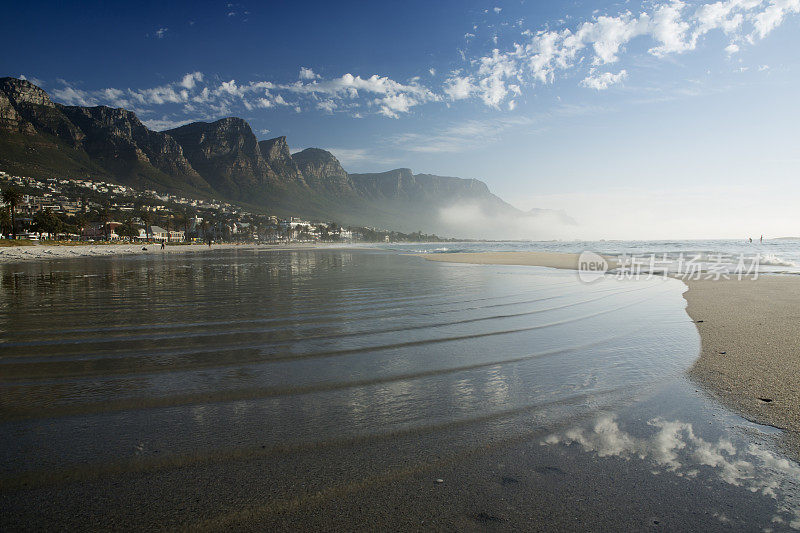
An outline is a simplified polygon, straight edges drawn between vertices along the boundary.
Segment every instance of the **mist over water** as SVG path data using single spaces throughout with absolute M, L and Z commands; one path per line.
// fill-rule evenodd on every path
M 753 496 L 753 482 L 732 483 L 719 475 L 728 463 L 701 461 L 676 443 L 672 463 L 662 463 L 638 432 L 677 423 L 675 436 L 696 447 L 711 441 L 729 459 L 755 442 L 741 419 L 716 410 L 681 377 L 699 352 L 699 336 L 684 310 L 683 284 L 676 280 L 580 282 L 574 272 L 532 268 L 433 263 L 387 251 L 354 250 L 272 251 L 258 249 L 156 257 L 97 258 L 0 265 L 0 431 L 0 484 L 7 525 L 86 525 L 88 512 L 95 524 L 108 526 L 138 508 L 140 523 L 226 527 L 242 523 L 279 527 L 298 513 L 308 526 L 331 527 L 342 513 L 307 513 L 305 509 L 357 505 L 365 524 L 385 508 L 387 494 L 410 509 L 392 525 L 408 527 L 437 501 L 424 495 L 436 478 L 448 479 L 440 494 L 469 485 L 486 499 L 435 507 L 469 524 L 491 510 L 512 525 L 525 516 L 527 507 L 503 508 L 498 501 L 530 501 L 530 493 L 562 495 L 577 488 L 554 472 L 565 472 L 596 454 L 631 461 L 628 491 L 667 493 L 685 490 L 676 480 L 707 485 L 708 499 L 692 504 L 704 512 L 737 501 L 742 511 L 723 515 L 744 525 L 766 524 L 776 516 L 790 524 L 796 499 L 789 489 L 796 464 L 775 464 L 766 448 L 750 458 L 748 478 L 772 489 Z M 618 464 L 591 460 L 584 470 L 600 477 L 618 471 Z M 687 504 L 665 501 L 663 515 L 680 516 Z M 657 466 L 670 480 L 650 473 Z M 723 523 L 709 512 L 709 525 Z

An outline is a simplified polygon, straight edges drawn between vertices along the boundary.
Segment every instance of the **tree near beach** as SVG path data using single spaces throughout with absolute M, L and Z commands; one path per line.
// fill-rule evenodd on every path
M 8 210 L 4 209 L 0 209 L 0 235 L 3 235 L 11 233 L 11 227 L 12 227 L 10 214 L 9 214 Z
M 22 202 L 23 194 L 19 188 L 11 186 L 2 191 L 2 199 L 4 203 L 8 205 L 8 209 L 10 213 L 12 238 L 16 241 L 16 226 L 15 211 L 17 206 Z
M 36 229 L 40 236 L 43 233 L 47 233 L 50 239 L 62 229 L 63 225 L 62 221 L 50 209 L 46 209 L 37 212 L 34 216 L 33 222 Z
M 109 208 L 105 203 L 98 210 L 98 218 L 102 228 L 105 241 L 109 240 L 109 222 L 112 220 Z
M 86 216 L 82 213 L 78 213 L 75 217 L 74 222 L 78 235 L 82 235 L 85 229 L 88 224 L 88 220 Z
M 153 216 L 151 212 L 143 208 L 139 213 L 139 217 L 143 224 L 144 224 L 147 241 L 150 239 L 151 231 L 151 227 L 153 220 Z
M 125 237 L 132 240 L 139 237 L 139 230 L 134 223 L 129 217 L 118 229 L 118 233 L 121 237 Z

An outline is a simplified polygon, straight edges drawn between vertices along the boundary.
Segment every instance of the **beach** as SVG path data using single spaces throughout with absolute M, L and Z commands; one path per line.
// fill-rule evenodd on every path
M 696 324 L 702 340 L 701 355 L 690 370 L 690 376 L 710 388 L 724 402 L 739 410 L 755 421 L 787 430 L 787 440 L 795 456 L 800 456 L 800 346 L 797 341 L 800 330 L 800 276 L 763 276 L 755 280 L 689 280 L 685 297 L 688 303 L 687 312 Z
M 436 254 L 416 254 L 420 257 L 423 257 L 428 260 L 444 262 L 495 265 L 539 266 L 552 268 L 576 270 L 578 266 L 579 254 L 569 253 L 537 252 L 487 252 L 483 253 L 458 253 Z
M 200 253 L 227 249 L 252 250 L 297 250 L 317 248 L 332 248 L 353 245 L 331 244 L 307 244 L 303 243 L 289 244 L 236 244 L 228 243 L 214 244 L 210 247 L 205 244 L 168 244 L 162 249 L 160 243 L 129 243 L 125 244 L 36 244 L 25 246 L 12 246 L 0 247 L 0 263 L 8 263 L 35 260 L 61 259 L 80 257 L 126 256 L 135 255 L 154 255 L 182 253 Z
M 800 327 L 800 275 L 762 276 L 756 279 L 684 280 L 689 289 L 683 294 L 688 303 L 687 312 L 696 325 L 701 338 L 701 354 L 688 373 L 691 378 L 704 386 L 724 403 L 756 422 L 786 430 L 786 442 L 793 457 L 800 457 L 800 349 L 797 338 Z M 427 260 L 458 263 L 536 266 L 564 269 L 576 269 L 578 254 L 534 252 L 419 254 Z
M 780 432 L 736 415 L 686 376 L 700 352 L 700 332 L 685 312 L 685 285 L 677 279 L 616 279 L 610 275 L 585 284 L 569 269 L 446 263 L 373 248 L 280 249 L 228 246 L 197 253 L 42 260 L 0 264 L 0 432 L 13 438 L 0 439 L 0 528 L 7 530 L 89 529 L 298 530 L 579 530 L 800 529 L 799 467 L 777 451 Z M 570 260 L 547 254 L 550 264 L 568 265 Z

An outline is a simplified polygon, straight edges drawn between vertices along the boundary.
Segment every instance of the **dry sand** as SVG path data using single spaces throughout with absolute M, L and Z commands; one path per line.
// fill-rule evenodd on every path
M 542 252 L 487 252 L 485 253 L 460 253 L 438 254 L 413 254 L 432 261 L 459 263 L 486 264 L 508 265 L 539 266 L 562 269 L 577 269 L 579 254 Z
M 743 412 L 754 421 L 789 430 L 789 442 L 795 452 L 800 454 L 800 276 L 762 276 L 756 280 L 702 280 L 688 281 L 689 290 L 684 294 L 688 304 L 687 311 L 698 327 L 702 342 L 701 355 L 690 370 L 691 376 L 711 388 L 725 403 Z
M 686 280 L 689 289 L 684 295 L 688 303 L 687 312 L 696 323 L 701 337 L 701 355 L 689 371 L 690 378 L 701 383 L 723 402 L 754 421 L 787 430 L 787 442 L 795 456 L 800 456 L 800 276 L 762 276 L 755 280 Z M 499 253 L 465 253 L 420 255 L 427 260 L 462 263 L 540 266 L 567 269 L 576 268 L 578 255 L 534 252 L 503 252 Z
M 255 244 L 214 244 L 210 249 L 207 245 L 195 244 L 168 245 L 163 249 L 157 244 L 96 244 L 74 245 L 54 245 L 40 244 L 29 246 L 18 246 L 0 247 L 0 263 L 10 263 L 33 260 L 70 258 L 77 257 L 111 256 L 122 255 L 155 255 L 167 253 L 190 253 L 214 251 L 222 249 L 294 250 L 336 247 L 352 247 L 352 245 L 334 244 L 283 244 L 279 245 Z

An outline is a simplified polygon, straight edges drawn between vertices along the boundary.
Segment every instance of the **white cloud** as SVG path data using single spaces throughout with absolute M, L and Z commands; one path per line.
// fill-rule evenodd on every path
M 413 107 L 426 103 L 441 100 L 441 97 L 417 81 L 403 84 L 384 76 L 375 75 L 365 78 L 347 73 L 338 78 L 328 79 L 317 79 L 307 82 L 299 81 L 292 84 L 274 85 L 276 89 L 301 95 L 310 95 L 315 97 L 324 96 L 331 100 L 347 100 L 354 101 L 360 98 L 362 93 L 373 96 L 367 100 L 367 105 L 376 109 L 378 113 L 394 118 L 400 113 L 408 113 Z
M 690 23 L 683 19 L 682 14 L 686 4 L 679 0 L 673 0 L 671 3 L 659 6 L 654 12 L 650 28 L 650 33 L 655 41 L 659 44 L 648 51 L 657 57 L 662 57 L 672 54 L 679 54 L 695 48 L 694 39 L 687 39 L 687 34 L 690 28 Z
M 476 90 L 469 77 L 464 77 L 456 75 L 452 76 L 445 82 L 444 91 L 452 100 L 459 100 L 469 98 L 474 91 Z
M 770 0 L 769 5 L 762 11 L 752 15 L 753 23 L 755 29 L 752 37 L 757 36 L 762 39 L 775 28 L 782 23 L 787 14 L 795 14 L 800 12 L 800 0 Z
M 35 77 L 31 76 L 25 76 L 24 74 L 20 74 L 18 79 L 30 81 L 32 83 L 37 86 L 42 87 L 45 85 L 43 81 Z
M 498 49 L 493 49 L 492 55 L 483 57 L 479 60 L 477 89 L 477 93 L 486 105 L 493 107 L 498 107 L 508 94 L 507 81 L 519 79 L 520 75 L 518 63 L 511 57 L 500 53 Z
M 168 28 L 166 27 L 161 27 L 154 32 L 155 37 L 159 39 L 161 39 L 165 37 L 167 32 L 168 32 Z
M 591 75 L 585 78 L 581 82 L 582 86 L 600 91 L 622 82 L 627 76 L 627 71 L 623 69 L 616 74 L 608 72 L 597 75 Z
M 396 164 L 400 161 L 393 157 L 387 157 L 380 153 L 360 148 L 356 149 L 333 147 L 329 147 L 325 149 L 330 151 L 340 162 L 345 169 L 350 171 L 351 167 L 366 164 L 368 168 L 374 168 L 375 164 L 388 165 Z
M 195 88 L 197 82 L 203 82 L 203 74 L 200 72 L 195 72 L 193 73 L 189 73 L 184 76 L 180 83 L 180 86 L 186 89 L 190 90 Z
M 498 7 L 494 7 L 493 9 L 494 13 L 498 14 L 501 13 L 502 9 L 503 8 Z
M 595 15 L 589 20 L 572 23 L 570 27 L 534 31 L 514 25 L 520 35 L 511 47 L 496 47 L 470 59 L 464 50 L 458 50 L 465 63 L 434 86 L 418 77 L 403 82 L 381 75 L 364 76 L 348 73 L 332 78 L 322 77 L 309 67 L 301 67 L 296 81 L 246 81 L 231 79 L 223 81 L 193 71 L 173 82 L 150 88 L 110 88 L 86 91 L 68 85 L 52 91 L 56 99 L 68 104 L 87 105 L 106 104 L 138 111 L 152 111 L 159 106 L 175 106 L 197 119 L 217 118 L 243 109 L 248 110 L 290 107 L 299 112 L 303 109 L 360 116 L 375 114 L 396 118 L 412 112 L 419 106 L 435 102 L 453 102 L 473 99 L 493 109 L 515 111 L 525 92 L 540 84 L 553 84 L 558 77 L 579 76 L 581 86 L 595 90 L 604 90 L 623 81 L 632 67 L 627 65 L 616 73 L 595 74 L 600 66 L 621 63 L 632 50 L 645 50 L 658 59 L 694 51 L 711 31 L 725 34 L 728 45 L 725 51 L 730 55 L 766 36 L 791 14 L 800 13 L 800 0 L 722 0 L 696 5 L 677 0 L 656 0 L 636 13 L 626 10 L 613 15 Z M 474 47 L 473 39 L 479 30 L 475 27 L 465 36 Z M 153 36 L 163 38 L 168 29 L 162 26 Z M 428 68 L 429 75 L 435 76 L 436 69 Z M 563 24 L 570 24 L 571 19 L 566 17 Z
M 192 122 L 194 120 L 184 119 L 176 120 L 166 117 L 143 120 L 141 121 L 150 129 L 158 131 L 162 131 L 179 127 Z
M 52 95 L 56 101 L 67 105 L 90 106 L 97 105 L 97 100 L 91 96 L 88 92 L 68 86 L 63 87 L 65 88 L 55 89 L 52 91 Z
M 387 140 L 392 149 L 420 153 L 458 153 L 485 147 L 499 140 L 510 131 L 529 133 L 543 130 L 550 124 L 561 117 L 580 116 L 604 111 L 603 108 L 588 106 L 574 106 L 560 105 L 548 112 L 524 116 L 514 115 L 482 120 L 470 120 L 453 123 L 426 133 L 413 132 L 394 135 Z
M 423 153 L 458 153 L 484 146 L 499 139 L 501 133 L 516 127 L 528 126 L 539 120 L 531 117 L 507 117 L 498 119 L 476 120 L 469 120 L 454 123 L 428 133 L 421 133 L 415 132 L 396 135 L 388 139 L 391 146 L 410 152 Z
M 738 45 L 734 43 L 730 43 L 725 49 L 725 52 L 730 55 L 737 54 L 740 50 L 740 49 Z
M 332 114 L 337 108 L 339 106 L 332 100 L 328 99 L 329 100 L 324 100 L 317 103 L 316 106 L 317 108 Z
M 313 80 L 321 77 L 315 73 L 311 68 L 301 67 L 299 74 L 299 79 L 304 80 Z
M 562 30 L 520 31 L 519 41 L 507 50 L 494 49 L 489 53 L 471 60 L 469 68 L 455 73 L 443 83 L 442 90 L 452 100 L 474 97 L 495 108 L 502 102 L 513 98 L 506 89 L 512 83 L 525 87 L 555 82 L 557 73 L 588 66 L 593 67 L 618 62 L 627 51 L 627 45 L 637 38 L 649 44 L 647 50 L 653 57 L 662 58 L 695 50 L 703 37 L 715 29 L 729 36 L 731 44 L 763 38 L 790 14 L 800 13 L 800 0 L 725 0 L 697 5 L 675 0 L 652 3 L 636 15 L 627 10 L 614 15 L 603 15 Z M 596 79 L 590 72 L 581 85 L 597 89 L 619 82 L 620 78 Z M 734 49 L 730 44 L 726 50 L 730 53 Z

